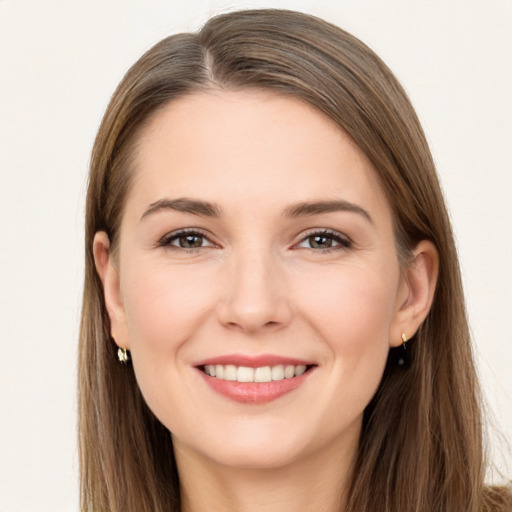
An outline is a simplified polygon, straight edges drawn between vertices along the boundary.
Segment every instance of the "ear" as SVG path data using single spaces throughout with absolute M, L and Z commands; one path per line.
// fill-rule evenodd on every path
M 127 330 L 125 313 L 121 295 L 119 274 L 114 257 L 110 250 L 110 242 L 108 236 L 105 232 L 101 231 L 96 233 L 93 242 L 93 252 L 96 269 L 102 283 L 106 308 L 110 321 L 110 333 L 115 342 L 119 347 L 129 349 L 129 340 Z
M 432 242 L 423 239 L 413 251 L 413 261 L 407 268 L 403 269 L 397 299 L 395 315 L 389 333 L 390 346 L 399 346 L 402 342 L 402 334 L 405 333 L 408 339 L 412 338 L 429 313 L 433 300 L 437 282 L 439 266 L 439 258 L 437 250 Z

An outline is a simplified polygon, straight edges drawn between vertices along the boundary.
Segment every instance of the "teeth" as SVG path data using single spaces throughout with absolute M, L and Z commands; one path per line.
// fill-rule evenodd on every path
M 280 365 L 272 367 L 271 372 L 271 379 L 274 380 L 280 380 L 284 379 L 284 367 L 283 365 Z
M 295 367 L 294 375 L 297 376 L 299 376 L 303 374 L 306 370 L 306 366 L 304 365 L 299 365 Z
M 235 379 L 239 382 L 254 382 L 254 370 L 253 368 L 245 367 L 238 367 L 237 374 L 237 379 Z
M 224 380 L 232 381 L 236 381 L 237 379 L 237 367 L 233 365 L 226 365 L 224 368 L 224 377 L 223 375 Z
M 244 383 L 253 382 L 268 382 L 288 379 L 302 375 L 307 369 L 306 365 L 277 365 L 272 367 L 268 366 L 254 368 L 242 366 L 238 367 L 234 365 L 204 365 L 204 371 L 207 375 L 221 379 L 231 381 L 236 381 Z
M 268 366 L 264 367 L 259 367 L 254 370 L 254 382 L 268 382 L 272 381 L 272 375 L 271 368 Z
M 295 373 L 295 368 L 293 365 L 289 365 L 284 367 L 284 377 L 286 378 L 290 378 L 294 377 Z

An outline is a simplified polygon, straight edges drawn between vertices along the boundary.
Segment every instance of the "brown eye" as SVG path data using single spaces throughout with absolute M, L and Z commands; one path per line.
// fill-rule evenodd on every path
M 202 235 L 194 234 L 186 234 L 188 235 L 183 235 L 176 239 L 177 244 L 174 245 L 179 245 L 179 247 L 186 248 L 195 248 L 203 246 L 204 237 Z
M 331 248 L 333 245 L 333 239 L 324 235 L 316 235 L 308 237 L 309 244 L 311 248 L 318 249 L 316 248 L 320 249 Z
M 297 245 L 302 248 L 311 249 L 319 251 L 340 250 L 347 249 L 353 246 L 350 240 L 340 233 L 328 231 L 320 231 L 311 233 L 302 239 L 302 241 Z
M 186 250 L 188 249 L 192 250 L 207 247 L 213 247 L 214 245 L 206 236 L 199 232 L 193 231 L 182 231 L 169 234 L 160 240 L 159 245 L 173 249 L 182 249 Z

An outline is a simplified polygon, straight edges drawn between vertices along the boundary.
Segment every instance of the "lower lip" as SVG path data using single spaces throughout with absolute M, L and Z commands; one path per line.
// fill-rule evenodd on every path
M 198 369 L 203 378 L 212 390 L 234 401 L 246 404 L 260 404 L 272 401 L 296 389 L 303 384 L 308 377 L 312 369 L 297 377 L 275 381 L 259 383 L 243 383 L 236 381 L 230 381 L 208 376 L 202 371 Z

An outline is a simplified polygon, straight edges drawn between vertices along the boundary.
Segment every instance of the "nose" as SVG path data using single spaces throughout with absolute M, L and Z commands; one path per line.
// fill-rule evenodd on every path
M 290 299 L 287 294 L 287 289 L 284 277 L 284 273 L 279 262 L 268 255 L 257 254 L 253 253 L 248 255 L 233 255 L 233 263 L 227 271 L 226 286 L 222 297 L 218 305 L 218 320 L 226 327 L 250 334 L 276 331 L 288 325 L 292 315 Z

